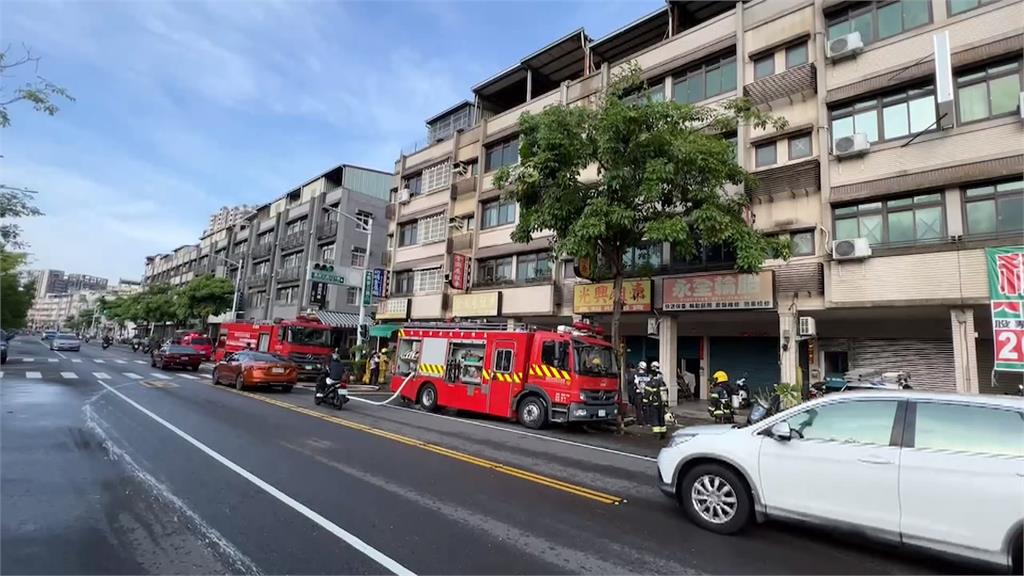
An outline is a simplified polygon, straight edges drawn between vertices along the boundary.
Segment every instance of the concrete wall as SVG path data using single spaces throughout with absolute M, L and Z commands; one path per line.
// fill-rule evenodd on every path
M 957 304 L 986 302 L 989 296 L 985 255 L 982 249 L 895 256 L 874 256 L 862 261 L 831 262 L 827 266 L 830 304 L 838 306 L 872 306 L 906 304 Z

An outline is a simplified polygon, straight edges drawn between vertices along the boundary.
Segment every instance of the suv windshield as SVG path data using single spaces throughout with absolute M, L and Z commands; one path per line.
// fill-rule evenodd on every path
M 573 345 L 574 353 L 574 369 L 577 374 L 592 376 L 605 376 L 612 377 L 618 375 L 617 363 L 611 347 L 587 344 L 576 340 Z
M 59 334 L 55 336 L 55 339 L 60 340 L 77 340 L 77 336 L 76 336 L 72 334 Z
M 317 328 L 289 327 L 287 330 L 287 342 L 294 344 L 316 346 L 324 346 L 326 347 L 330 345 L 330 334 L 328 330 Z

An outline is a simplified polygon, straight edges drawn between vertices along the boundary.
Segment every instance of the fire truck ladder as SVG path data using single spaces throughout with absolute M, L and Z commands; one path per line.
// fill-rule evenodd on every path
M 407 323 L 402 326 L 403 329 L 451 330 L 474 331 L 507 331 L 526 332 L 535 328 L 524 323 L 496 323 L 474 322 L 420 322 L 416 323 Z

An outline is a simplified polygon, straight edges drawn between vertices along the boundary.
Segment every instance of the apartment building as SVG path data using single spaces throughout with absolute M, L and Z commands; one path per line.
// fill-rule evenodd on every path
M 107 289 L 108 279 L 77 273 L 66 273 L 61 270 L 45 269 L 43 270 L 33 270 L 29 272 L 30 278 L 35 284 L 37 298 L 41 298 L 48 294 L 63 294 L 85 290 L 92 290 L 101 291 Z
M 510 241 L 518 210 L 492 186 L 495 169 L 518 161 L 517 117 L 555 105 L 587 105 L 625 64 L 636 61 L 647 80 L 651 98 L 706 105 L 742 95 L 790 121 L 786 129 L 766 132 L 743 126 L 735 136 L 739 162 L 761 180 L 751 194 L 753 222 L 758 229 L 790 238 L 794 255 L 788 262 L 770 261 L 759 275 L 736 275 L 730 251 L 707 245 L 697 258 L 682 258 L 667 244 L 636 246 L 625 263 L 635 271 L 624 321 L 628 362 L 659 359 L 674 390 L 678 372 L 692 373 L 706 398 L 709 374 L 721 368 L 757 387 L 873 370 L 909 370 L 916 388 L 971 392 L 1000 391 L 1014 384 L 1007 373 L 994 374 L 984 247 L 1020 245 L 1024 226 L 1024 142 L 1020 110 L 1024 4 L 1019 0 L 912 0 L 873 2 L 822 0 L 753 0 L 745 2 L 674 2 L 596 41 L 578 29 L 472 88 L 473 97 L 428 120 L 428 144 L 398 158 L 394 202 L 388 207 L 391 292 L 378 311 L 378 320 L 394 321 L 459 318 L 514 319 L 547 326 L 585 317 L 607 324 L 611 303 L 609 286 L 576 280 L 572 263 L 552 258 L 546 237 L 524 245 Z M 934 36 L 948 31 L 954 101 L 938 103 L 935 87 Z
M 255 208 L 247 205 L 240 205 L 232 207 L 223 207 L 209 217 L 208 225 L 204 232 L 204 236 L 210 234 L 214 233 L 243 221 Z

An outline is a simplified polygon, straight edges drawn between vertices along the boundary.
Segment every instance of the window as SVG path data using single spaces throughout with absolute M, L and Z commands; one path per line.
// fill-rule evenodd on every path
M 687 254 L 683 247 L 678 245 L 672 245 L 672 269 L 676 271 L 690 272 L 703 271 L 728 270 L 735 267 L 736 259 L 735 252 L 731 248 L 721 245 L 703 246 L 697 245 L 693 254 Z
M 662 243 L 658 242 L 650 242 L 637 247 L 633 247 L 626 250 L 623 256 L 623 265 L 625 270 L 632 271 L 640 271 L 641 268 L 657 268 L 661 266 L 663 262 L 662 255 Z
M 516 215 L 516 210 L 517 206 L 515 202 L 510 200 L 497 200 L 486 203 L 482 205 L 482 217 L 481 230 L 514 223 Z
M 812 143 L 811 134 L 802 134 L 804 135 L 795 136 L 788 138 L 788 160 L 794 160 L 808 157 L 812 155 Z
M 292 253 L 282 257 L 281 260 L 281 266 L 284 268 L 293 268 L 297 267 L 302 263 L 303 252 L 297 252 L 296 253 Z
M 517 282 L 533 282 L 551 279 L 552 271 L 550 260 L 551 256 L 550 252 L 543 252 L 539 253 L 518 255 L 516 265 L 516 278 Z
M 440 291 L 442 287 L 442 277 L 441 268 L 431 268 L 433 269 L 419 270 L 415 271 L 413 292 L 417 294 L 422 294 L 435 293 Z
M 960 75 L 956 78 L 959 123 L 965 123 L 998 116 L 1012 114 L 1017 110 L 1019 103 L 1018 99 L 1021 91 L 1021 60 L 1011 62 L 1002 62 L 968 74 Z
M 568 343 L 549 340 L 544 342 L 542 345 L 541 360 L 543 364 L 564 370 L 569 370 Z
M 513 139 L 494 144 L 487 148 L 485 156 L 485 171 L 490 172 L 505 166 L 510 166 L 519 162 L 519 142 L 517 137 Z
M 815 244 L 815 234 L 814 230 L 805 230 L 803 231 L 797 231 L 786 234 L 781 234 L 777 237 L 784 239 L 788 238 L 790 244 L 791 256 L 807 256 L 814 255 L 816 251 Z
M 422 173 L 422 192 L 429 193 L 436 190 L 441 189 L 450 185 L 452 172 L 450 162 L 446 161 L 424 169 Z
M 695 103 L 714 96 L 736 90 L 736 62 L 734 56 L 728 56 L 711 59 L 673 77 L 673 99 L 680 103 Z
M 775 54 L 772 52 L 753 61 L 754 69 L 754 76 L 755 80 L 764 78 L 773 75 L 775 72 Z
M 999 0 L 948 0 L 948 8 L 950 16 L 956 15 L 968 11 L 972 10 L 980 6 L 992 3 Z
M 335 258 L 335 245 L 329 245 L 321 247 L 320 257 L 320 261 L 326 263 L 333 263 Z
M 396 295 L 405 294 L 412 294 L 414 287 L 414 273 L 411 271 L 404 271 L 400 272 L 396 272 L 392 274 L 391 292 Z
M 897 406 L 897 401 L 843 401 L 806 410 L 786 420 L 792 430 L 794 439 L 832 441 L 846 443 L 889 445 Z
M 251 305 L 254 307 L 261 307 L 265 305 L 267 301 L 267 292 L 256 292 L 252 294 L 251 301 Z
M 511 256 L 481 260 L 478 263 L 478 279 L 480 285 L 490 285 L 502 283 L 507 283 L 513 281 L 513 265 Z
M 337 211 L 339 205 L 335 204 L 330 206 L 322 208 L 322 222 L 334 222 L 338 221 L 339 217 L 339 213 Z
M 1019 232 L 1024 229 L 1024 180 L 1019 179 L 1012 181 L 968 187 L 964 189 L 964 198 L 966 231 L 968 235 L 996 234 L 1010 232 Z
M 755 167 L 761 167 L 770 166 L 777 163 L 777 158 L 776 141 L 755 145 Z
M 417 223 L 415 221 L 399 225 L 399 247 L 415 245 L 418 241 L 417 232 Z
M 269 273 L 269 262 L 265 261 L 258 264 L 254 265 L 253 270 L 253 275 L 258 276 L 265 275 Z
M 922 402 L 917 402 L 914 441 L 914 448 L 942 450 L 1023 457 L 1024 451 L 1024 414 L 1015 410 L 990 407 Z
M 447 218 L 446 213 L 441 213 L 420 219 L 417 224 L 418 230 L 418 242 L 422 244 L 434 242 L 446 239 L 447 223 Z
M 346 287 L 346 305 L 353 305 L 357 304 L 358 300 L 358 292 L 357 288 L 353 287 Z
M 257 244 L 262 245 L 270 245 L 273 241 L 273 232 L 269 232 L 262 234 L 257 237 Z
M 903 0 L 890 3 L 879 2 L 865 3 L 854 3 L 849 7 L 828 16 L 828 40 L 833 40 L 853 32 L 859 32 L 864 46 L 891 37 L 905 31 L 931 23 L 930 1 L 922 0 Z
M 419 174 L 410 177 L 405 180 L 405 186 L 409 191 L 411 196 L 416 196 L 422 193 L 422 179 L 421 174 Z
M 467 232 L 475 230 L 476 226 L 475 219 L 475 215 L 470 215 L 463 218 L 463 231 Z
M 394 235 L 390 233 L 386 235 L 386 247 L 389 252 L 394 246 Z
M 513 365 L 513 350 L 509 349 L 498 349 L 494 351 L 493 372 L 504 373 L 511 373 Z
M 357 210 L 355 215 L 358 222 L 361 230 L 365 231 L 370 225 L 373 219 L 372 213 L 365 211 L 361 210 Z
M 945 224 L 943 198 L 941 193 L 933 193 L 891 200 L 871 202 L 852 206 L 834 208 L 835 228 L 835 236 L 837 240 L 865 237 L 872 244 L 914 243 L 940 239 L 944 236 Z
M 364 268 L 366 263 L 366 250 L 364 247 L 354 246 L 351 251 L 351 255 L 350 262 L 351 266 L 358 268 Z
M 305 227 L 306 219 L 305 218 L 296 220 L 287 224 L 286 231 L 285 230 L 286 235 L 298 234 L 304 231 Z
M 292 303 L 296 302 L 298 293 L 298 286 L 292 286 L 290 287 L 277 289 L 276 300 L 281 303 Z
M 807 42 L 800 42 L 802 43 L 792 45 L 786 48 L 785 55 L 785 63 L 786 69 L 790 69 L 808 62 L 808 49 Z
M 831 130 L 833 141 L 857 133 L 865 133 L 870 143 L 902 138 L 928 130 L 934 130 L 936 126 L 936 105 L 933 87 L 928 87 L 904 91 L 859 102 L 831 112 Z
M 429 138 L 431 142 L 439 142 L 451 137 L 455 131 L 471 127 L 473 123 L 473 111 L 471 107 L 466 107 L 452 114 L 439 119 L 429 125 Z

